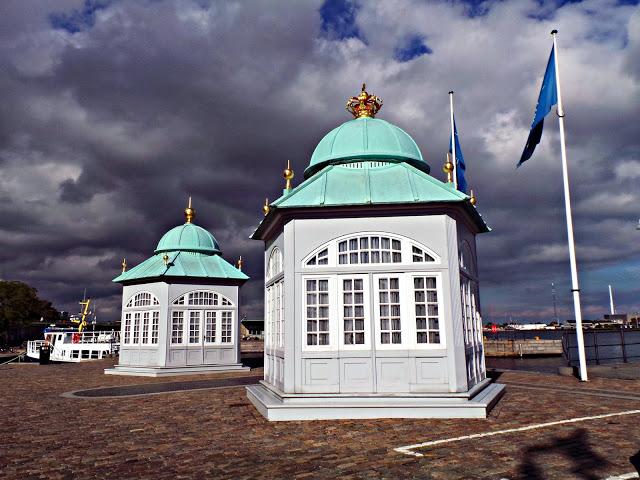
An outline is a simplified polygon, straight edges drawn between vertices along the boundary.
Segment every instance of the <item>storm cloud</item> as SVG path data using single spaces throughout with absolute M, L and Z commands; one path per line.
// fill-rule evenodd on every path
M 187 0 L 31 2 L 4 0 L 0 10 L 0 278 L 24 281 L 34 286 L 59 309 L 75 311 L 84 287 L 96 301 L 102 321 L 119 317 L 120 287 L 111 283 L 124 256 L 132 266 L 150 255 L 163 232 L 180 223 L 188 195 L 193 197 L 198 223 L 216 235 L 229 262 L 242 255 L 251 280 L 243 289 L 244 313 L 257 319 L 262 317 L 262 244 L 248 239 L 260 219 L 264 197 L 276 198 L 283 187 L 282 170 L 290 158 L 298 182 L 316 144 L 328 130 L 348 119 L 343 102 L 366 82 L 369 90 L 385 100 L 380 116 L 410 132 L 439 179 L 449 136 L 448 90 L 456 90 L 456 119 L 467 164 L 467 180 L 479 197 L 479 210 L 494 230 L 478 239 L 484 320 L 551 320 L 551 281 L 557 285 L 561 317 L 571 318 L 569 272 L 556 115 L 548 117 L 542 142 L 531 160 L 518 170 L 514 169 L 526 140 L 551 43 L 550 30 L 557 27 L 578 255 L 586 317 L 596 317 L 607 311 L 607 284 L 613 283 L 620 311 L 640 311 L 640 154 L 640 14 L 637 2 L 590 0 L 581 2 L 513 1 L 221 2 Z

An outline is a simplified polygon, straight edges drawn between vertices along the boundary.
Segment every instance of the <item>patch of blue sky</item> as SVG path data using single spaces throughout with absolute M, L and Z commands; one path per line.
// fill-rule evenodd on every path
M 636 290 L 640 281 L 640 256 L 618 264 L 606 266 L 590 270 L 586 270 L 582 275 L 582 281 L 585 287 L 592 291 L 599 290 L 603 292 L 608 292 L 608 285 L 611 284 L 614 288 L 620 291 L 629 291 Z
M 107 8 L 114 0 L 85 0 L 81 8 L 75 9 L 69 12 L 53 13 L 49 14 L 49 21 L 53 28 L 64 30 L 73 34 L 92 27 L 95 22 L 95 15 L 97 11 Z
M 414 35 L 407 38 L 404 43 L 395 49 L 394 54 L 395 59 L 401 62 L 407 62 L 423 55 L 429 55 L 433 53 L 433 51 L 425 42 L 425 38 L 419 35 Z
M 358 3 L 352 0 L 325 0 L 319 10 L 321 18 L 321 32 L 324 37 L 334 40 L 342 40 L 350 38 L 358 38 L 364 41 L 364 37 L 357 26 L 356 19 L 359 8 Z

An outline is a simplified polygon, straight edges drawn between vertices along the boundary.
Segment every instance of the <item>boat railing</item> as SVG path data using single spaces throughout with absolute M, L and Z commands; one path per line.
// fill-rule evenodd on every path
M 112 330 L 113 331 L 94 331 L 72 332 L 66 332 L 65 335 L 64 343 L 79 343 L 83 344 L 102 343 L 107 343 L 112 344 L 119 343 L 120 332 Z

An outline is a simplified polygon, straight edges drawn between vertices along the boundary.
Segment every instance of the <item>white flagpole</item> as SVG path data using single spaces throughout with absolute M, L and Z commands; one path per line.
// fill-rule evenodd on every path
M 609 291 L 610 307 L 610 311 L 611 315 L 614 315 L 615 313 L 615 308 L 613 298 L 612 286 L 610 284 L 609 287 Z
M 567 162 L 565 141 L 564 122 L 564 111 L 562 105 L 559 68 L 558 53 L 556 38 L 557 30 L 553 30 L 551 33 L 553 37 L 555 76 L 557 91 L 557 113 L 559 120 L 563 179 L 566 219 L 571 270 L 572 289 L 576 326 L 576 334 L 578 351 L 580 379 L 584 382 L 588 380 L 586 364 L 586 358 L 584 344 L 579 286 L 576 260 L 575 245 L 573 227 Z
M 451 134 L 451 146 L 452 158 L 453 156 L 452 162 L 454 167 L 453 172 L 454 185 L 456 190 L 458 189 L 457 172 L 457 167 L 456 154 L 455 143 L 454 124 L 453 101 L 453 96 L 454 92 L 450 90 L 449 94 L 450 102 L 450 112 Z

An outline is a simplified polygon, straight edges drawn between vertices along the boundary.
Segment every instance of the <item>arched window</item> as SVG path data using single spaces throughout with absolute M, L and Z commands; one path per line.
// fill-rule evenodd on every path
M 463 241 L 460 247 L 460 268 L 465 272 L 471 275 L 475 275 L 476 272 L 474 259 L 470 245 L 467 241 Z
M 412 244 L 412 259 L 414 263 L 431 262 L 435 262 L 435 259 L 429 254 L 422 249 Z
M 121 336 L 123 345 L 158 345 L 159 323 L 159 301 L 157 297 L 151 293 L 142 291 L 135 294 L 129 299 L 125 307 L 125 312 L 123 313 L 122 330 Z
M 272 251 L 268 261 L 266 278 L 270 279 L 274 277 L 283 271 L 282 258 L 282 254 L 276 246 Z
M 308 260 L 307 259 L 306 265 L 310 266 L 319 265 L 328 265 L 328 248 L 324 248 L 319 252 Z
M 137 307 L 154 306 L 159 304 L 157 297 L 149 292 L 139 292 L 132 296 L 127 303 L 125 308 Z
M 173 301 L 173 305 L 204 306 L 233 306 L 233 303 L 229 299 L 218 293 L 212 291 L 200 290 L 186 293 Z
M 390 234 L 373 232 L 369 233 L 337 238 L 315 250 L 303 260 L 304 267 L 361 265 L 401 264 L 440 262 L 439 257 L 426 247 L 408 238 Z

